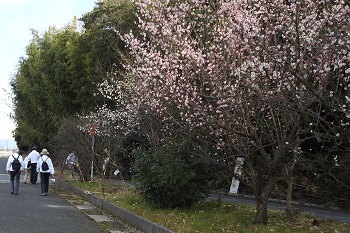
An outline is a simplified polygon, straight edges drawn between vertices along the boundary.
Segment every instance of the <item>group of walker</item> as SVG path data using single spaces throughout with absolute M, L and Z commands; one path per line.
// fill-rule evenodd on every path
M 48 155 L 49 155 L 48 149 L 43 149 L 41 153 L 38 152 L 36 147 L 33 147 L 32 150 L 24 160 L 22 156 L 17 153 L 13 153 L 8 159 L 6 167 L 6 171 L 10 174 L 11 194 L 17 195 L 19 190 L 20 179 L 20 175 L 23 170 L 27 170 L 26 171 L 24 179 L 24 183 L 28 182 L 27 181 L 28 175 L 30 176 L 30 183 L 34 185 L 37 183 L 38 173 L 40 173 L 41 191 L 41 195 L 45 197 L 48 193 L 49 185 L 49 179 L 50 175 L 54 176 L 54 167 L 52 161 Z M 17 158 L 20 163 L 20 168 L 15 168 L 14 163 Z M 48 165 L 46 168 L 46 164 Z

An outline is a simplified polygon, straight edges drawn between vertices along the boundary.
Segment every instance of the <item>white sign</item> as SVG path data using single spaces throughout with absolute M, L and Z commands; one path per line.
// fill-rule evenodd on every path
M 237 157 L 236 159 L 236 163 L 234 172 L 234 176 L 233 176 L 229 192 L 231 194 L 237 194 L 239 185 L 239 180 L 234 177 L 236 177 L 241 175 L 242 171 L 242 167 L 244 160 L 244 158 L 242 157 Z

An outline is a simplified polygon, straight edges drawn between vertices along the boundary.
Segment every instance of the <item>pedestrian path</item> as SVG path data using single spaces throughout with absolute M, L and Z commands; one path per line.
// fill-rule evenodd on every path
M 26 231 L 40 233 L 62 233 L 60 232 L 71 233 L 81 232 L 88 233 L 100 233 L 104 232 L 119 233 L 140 233 L 115 218 L 101 211 L 93 205 L 85 201 L 80 197 L 72 195 L 66 191 L 61 191 L 56 188 L 55 182 L 50 181 L 49 195 L 42 197 L 40 190 L 40 178 L 35 186 L 29 183 L 23 184 L 23 174 L 20 178 L 20 182 L 19 195 L 11 195 L 10 190 L 10 181 L 9 174 L 6 173 L 5 166 L 8 158 L 0 158 L 0 208 L 1 224 L 0 233 L 5 232 L 24 232 Z
M 79 196 L 68 190 L 56 185 L 52 185 L 56 193 L 66 200 L 73 206 L 78 209 L 83 213 L 96 222 L 96 223 L 107 231 L 113 233 L 143 233 L 129 226 L 121 221 L 115 217 L 104 212 L 92 204 L 83 199 Z
M 20 183 L 19 191 L 19 195 L 12 195 L 10 192 L 10 186 L 9 175 L 4 173 L 4 171 L 0 168 L 0 217 L 1 215 L 0 222 L 1 222 L 0 233 L 12 232 L 61 233 L 61 232 L 70 233 L 82 232 L 87 233 L 101 233 L 105 231 L 87 216 L 73 206 L 68 202 L 59 196 L 51 189 L 49 189 L 49 195 L 42 197 L 40 189 L 40 184 L 34 185 Z M 3 163 L 0 161 L 1 168 L 5 167 Z
M 8 174 L 0 174 L 0 183 L 10 183 L 9 176 Z

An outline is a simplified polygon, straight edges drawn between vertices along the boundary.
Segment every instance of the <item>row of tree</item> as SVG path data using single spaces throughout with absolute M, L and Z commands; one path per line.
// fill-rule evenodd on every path
M 82 30 L 77 30 L 77 20 L 73 21 L 62 29 L 50 28 L 42 35 L 33 30 L 33 38 L 26 50 L 26 56 L 20 59 L 18 70 L 11 82 L 14 98 L 16 128 L 15 137 L 20 149 L 25 150 L 32 145 L 51 147 L 58 157 L 73 149 L 77 151 L 82 165 L 82 179 L 88 179 L 92 160 L 100 172 L 104 157 L 108 156 L 125 176 L 133 176 L 141 192 L 150 202 L 160 206 L 188 206 L 205 197 L 210 188 L 228 185 L 234 171 L 236 156 L 244 156 L 243 176 L 238 177 L 249 191 L 253 192 L 257 200 L 256 223 L 267 223 L 267 199 L 273 195 L 283 195 L 287 202 L 287 215 L 292 218 L 293 181 L 298 180 L 299 194 L 336 190 L 339 201 L 349 197 L 349 138 L 350 99 L 349 95 L 350 25 L 349 2 L 343 0 L 305 1 L 254 1 L 250 0 L 208 1 L 179 0 L 173 1 L 142 1 L 105 0 L 98 2 L 93 10 L 85 14 L 80 20 L 83 24 Z

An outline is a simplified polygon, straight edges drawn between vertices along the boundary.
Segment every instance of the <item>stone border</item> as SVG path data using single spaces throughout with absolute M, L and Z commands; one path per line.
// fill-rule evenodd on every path
M 71 185 L 68 183 L 63 181 L 56 178 L 55 184 L 73 192 L 100 209 L 105 212 L 119 218 L 123 221 L 133 226 L 137 229 L 145 233 L 176 233 L 160 225 L 150 221 L 127 210 L 112 203 L 105 201 L 105 200 L 94 195 L 86 192 L 76 187 Z

